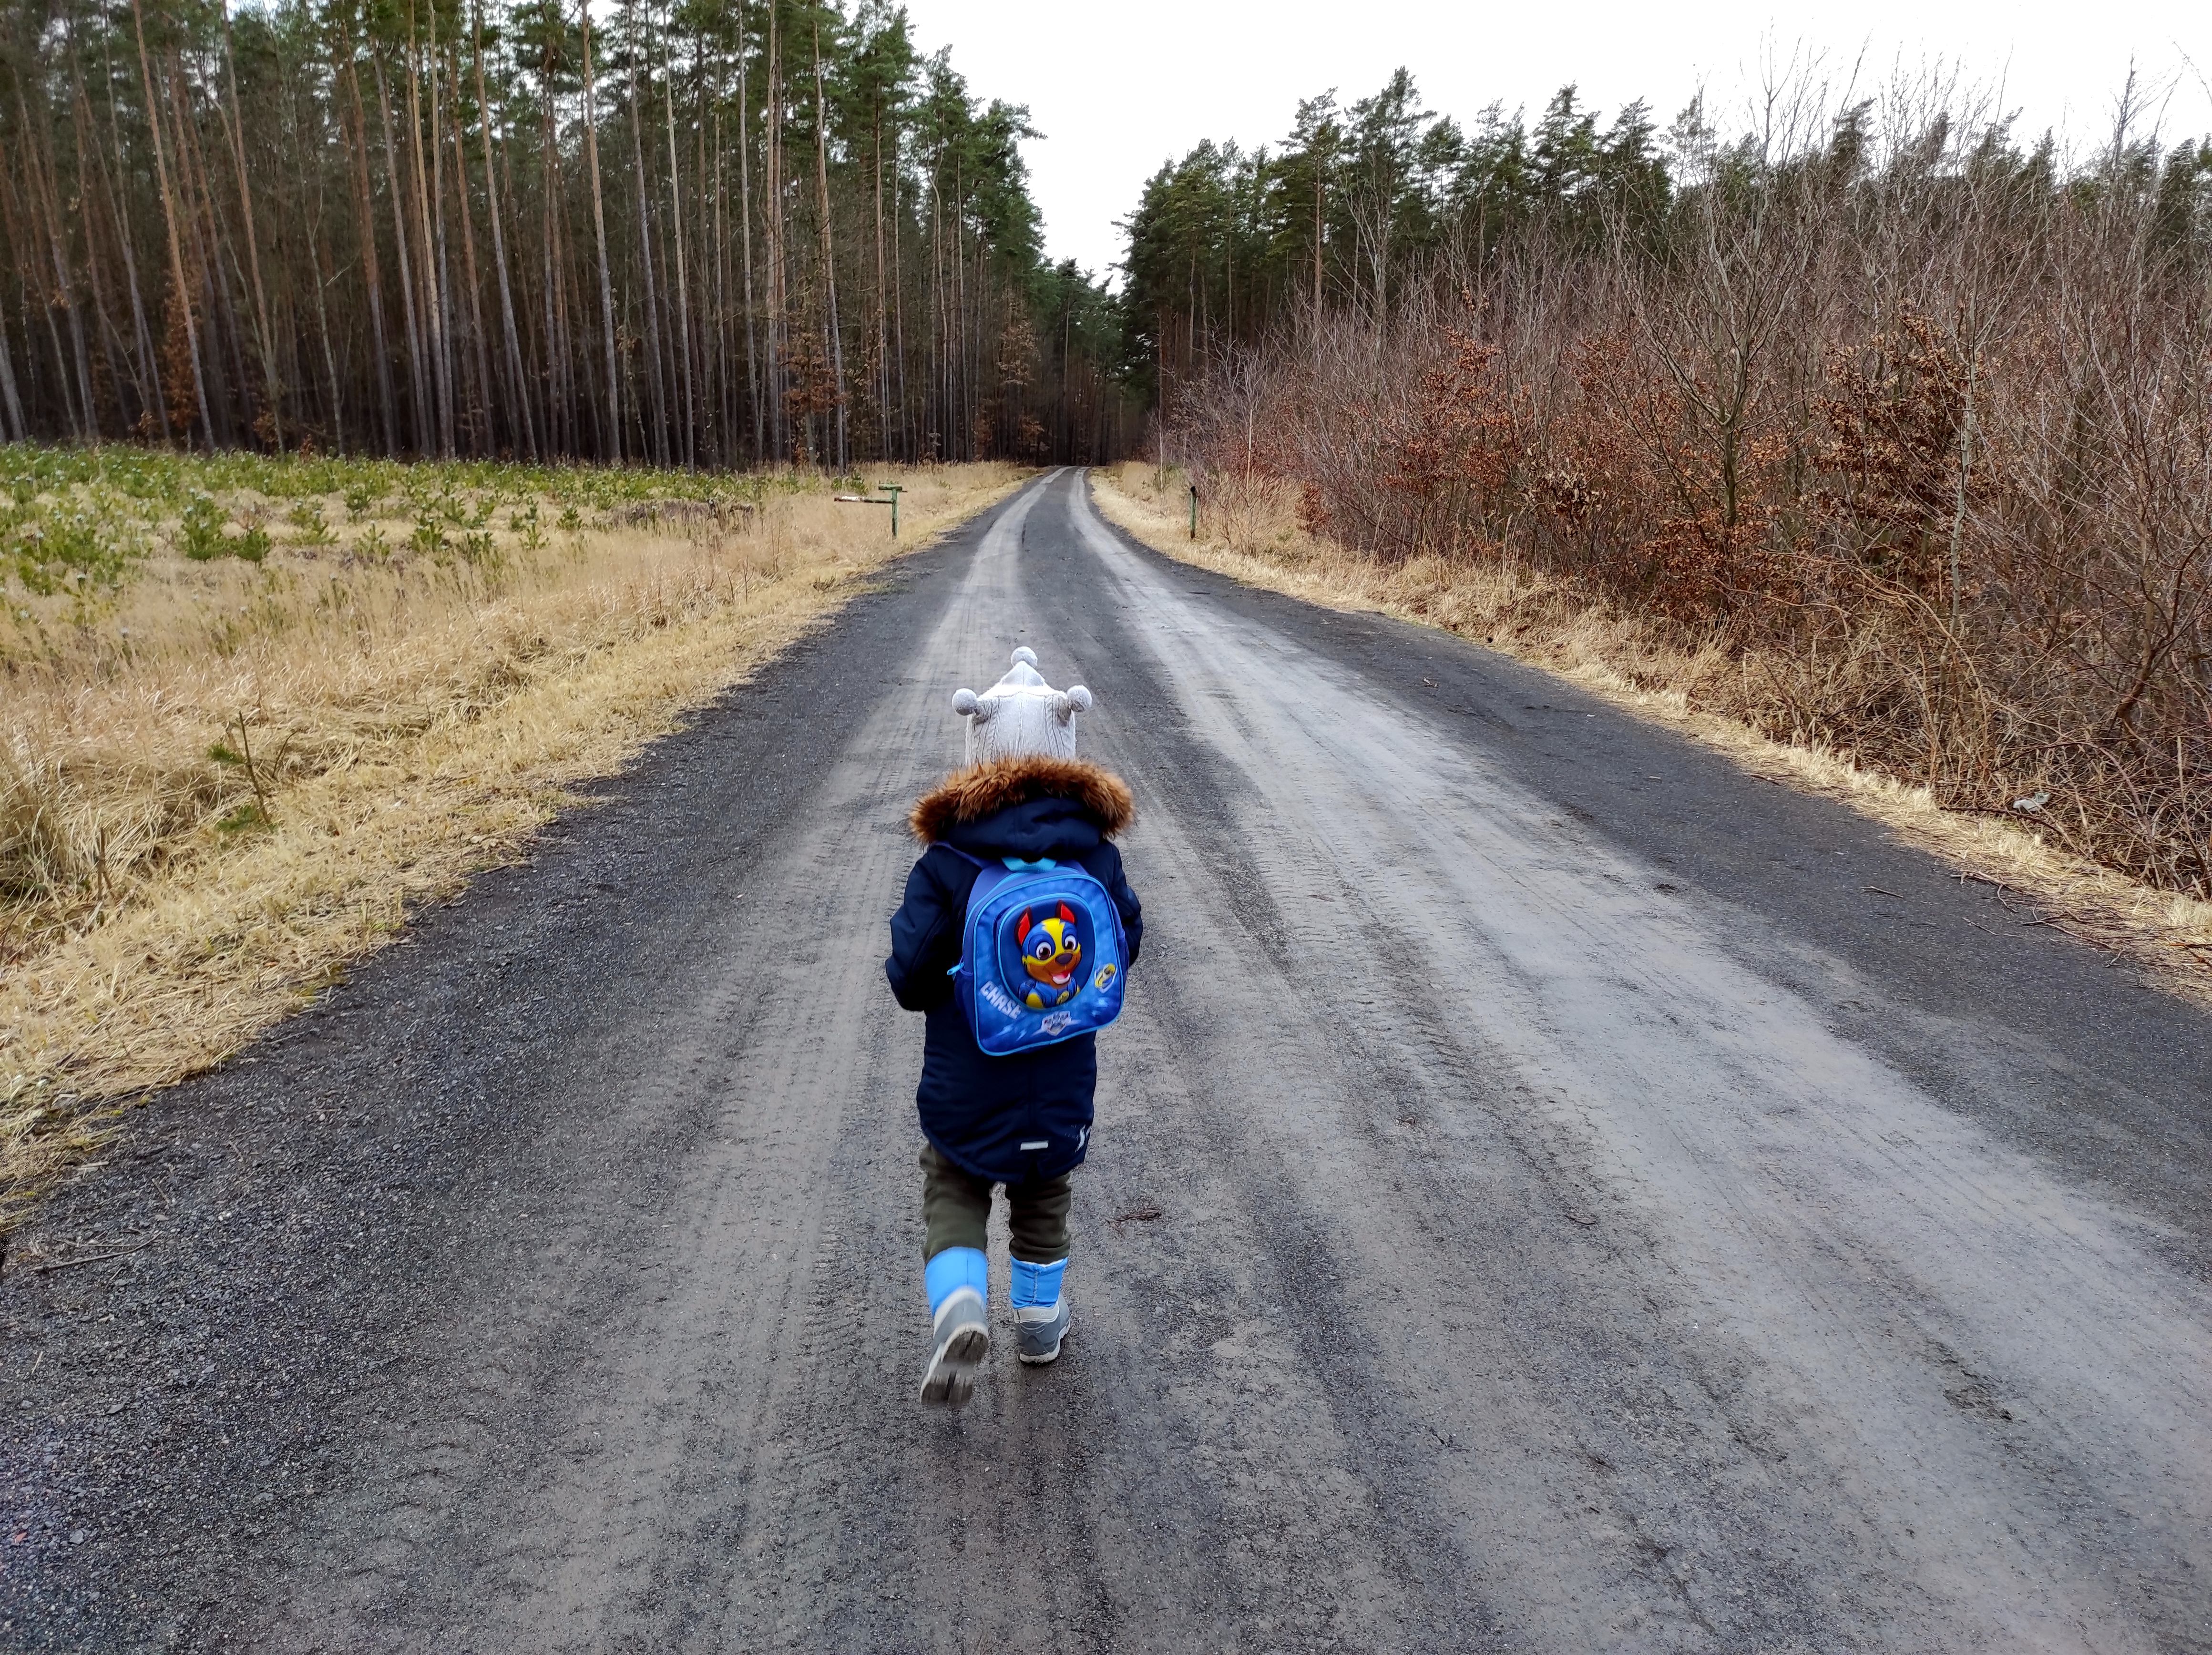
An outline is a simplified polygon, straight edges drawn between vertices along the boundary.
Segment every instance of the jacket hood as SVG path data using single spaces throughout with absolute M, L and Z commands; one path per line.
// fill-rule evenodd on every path
M 1032 756 L 974 765 L 954 773 L 918 800 L 908 818 L 912 832 L 926 845 L 975 837 L 960 830 L 973 828 L 1012 809 L 1049 801 L 1075 809 L 1046 812 L 1054 815 L 1080 815 L 1094 826 L 1098 837 L 1109 839 L 1125 830 L 1134 820 L 1133 799 L 1127 785 L 1115 774 L 1081 761 Z

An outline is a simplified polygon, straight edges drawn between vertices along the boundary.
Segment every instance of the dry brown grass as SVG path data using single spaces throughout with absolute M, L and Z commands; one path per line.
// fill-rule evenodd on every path
M 154 554 L 102 604 L 9 590 L 15 630 L 0 667 L 7 713 L 0 756 L 0 1230 L 46 1182 L 95 1151 L 128 1103 L 216 1062 L 393 937 L 411 906 L 451 893 L 475 870 L 514 858 L 583 779 L 606 775 L 842 603 L 872 569 L 1002 495 L 1022 474 L 993 464 L 908 474 L 896 549 L 882 509 L 832 504 L 827 486 L 789 482 L 766 489 L 756 507 L 669 512 L 648 501 L 532 528 L 505 511 L 465 557 L 363 551 L 408 532 L 366 513 L 324 545 L 278 545 L 264 565 Z M 264 500 L 225 499 L 234 522 L 269 516 Z
M 1944 809 L 1927 787 L 1895 779 L 1827 748 L 1775 741 L 1726 712 L 1735 680 L 1759 668 L 1716 647 L 1692 652 L 1665 641 L 1666 634 L 1550 575 L 1503 558 L 1476 561 L 1422 555 L 1395 566 L 1354 555 L 1299 526 L 1296 489 L 1276 480 L 1220 478 L 1195 542 L 1188 538 L 1187 480 L 1180 471 L 1134 462 L 1093 471 L 1096 497 L 1103 514 L 1149 545 L 1171 556 L 1330 608 L 1379 611 L 1468 636 L 1562 676 L 1622 708 L 1668 724 L 1765 779 L 1840 800 L 1953 865 L 1961 876 L 2021 896 L 2077 940 L 2127 955 L 2170 990 L 2212 1006 L 2212 903 L 2155 889 L 2053 847 L 2033 830 L 2010 821 Z

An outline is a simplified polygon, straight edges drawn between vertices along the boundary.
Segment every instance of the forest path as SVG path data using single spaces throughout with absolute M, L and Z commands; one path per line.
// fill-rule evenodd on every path
M 156 1102 L 111 1165 L 53 1202 L 33 1234 L 57 1253 L 128 1235 L 143 1249 L 83 1270 L 0 1276 L 0 1646 L 325 1650 L 2170 1650 L 2212 1648 L 2212 1024 L 1834 805 L 1761 784 L 1698 747 L 1449 636 L 1251 592 L 1135 548 L 1092 513 L 1080 472 L 1058 471 L 922 555 L 563 824 L 530 866 L 493 875 L 243 1059 Z M 884 924 L 911 858 L 904 808 L 958 757 L 951 689 L 984 687 L 1025 642 L 1053 682 L 1092 688 L 1083 750 L 1130 780 L 1140 810 L 1124 851 L 1149 921 L 1124 1020 L 1102 1039 L 1098 1126 L 1077 1187 L 1073 1333 L 1057 1366 L 1023 1370 L 1002 1342 L 965 1411 L 920 1409 L 919 1024 L 884 989 Z

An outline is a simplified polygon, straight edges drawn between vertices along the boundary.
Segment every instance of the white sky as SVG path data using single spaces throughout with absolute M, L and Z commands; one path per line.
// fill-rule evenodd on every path
M 2140 83 L 2162 100 L 2161 126 L 2171 136 L 2212 131 L 2212 6 L 2201 0 L 2121 0 L 2090 7 L 1982 0 L 1869 0 L 1793 15 L 1738 0 L 1689 7 L 1592 0 L 1590 3 L 1478 7 L 1433 0 L 1125 0 L 1104 6 L 1059 0 L 907 0 L 920 46 L 949 45 L 973 93 L 1029 105 L 1045 140 L 1025 147 L 1050 253 L 1102 273 L 1126 251 L 1113 221 L 1127 214 L 1148 174 L 1204 137 L 1274 144 L 1290 127 L 1297 100 L 1336 87 L 1341 102 L 1371 94 L 1401 63 L 1412 70 L 1428 109 L 1469 122 L 1492 100 L 1535 113 L 1568 81 L 1606 114 L 1639 95 L 1650 102 L 1662 129 L 1702 85 L 1717 125 L 1729 131 L 1768 58 L 1811 51 L 1837 83 L 1863 58 L 1862 80 L 1887 82 L 1893 70 L 1950 64 L 1978 85 L 1999 82 L 2028 138 L 2051 126 L 2077 144 L 2105 133 L 2132 63 Z

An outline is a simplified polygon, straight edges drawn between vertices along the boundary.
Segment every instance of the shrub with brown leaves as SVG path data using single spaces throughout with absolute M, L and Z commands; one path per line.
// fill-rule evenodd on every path
M 1163 440 L 1218 493 L 1243 476 L 1296 488 L 1303 527 L 1378 562 L 1509 556 L 1670 626 L 1685 648 L 1721 647 L 1744 670 L 1704 696 L 1774 736 L 1829 743 L 1932 789 L 1954 807 L 2029 819 L 2059 843 L 2163 888 L 2212 894 L 2212 281 L 2197 255 L 2164 228 L 2162 198 L 2118 177 L 2033 193 L 2016 172 L 1984 176 L 1965 126 L 1944 130 L 1850 189 L 1819 167 L 1780 165 L 1681 195 L 1679 233 L 1660 255 L 1624 239 L 1601 253 L 1529 246 L 1406 290 L 1386 324 L 1358 309 L 1299 321 L 1267 348 L 1235 352 L 1173 388 Z

